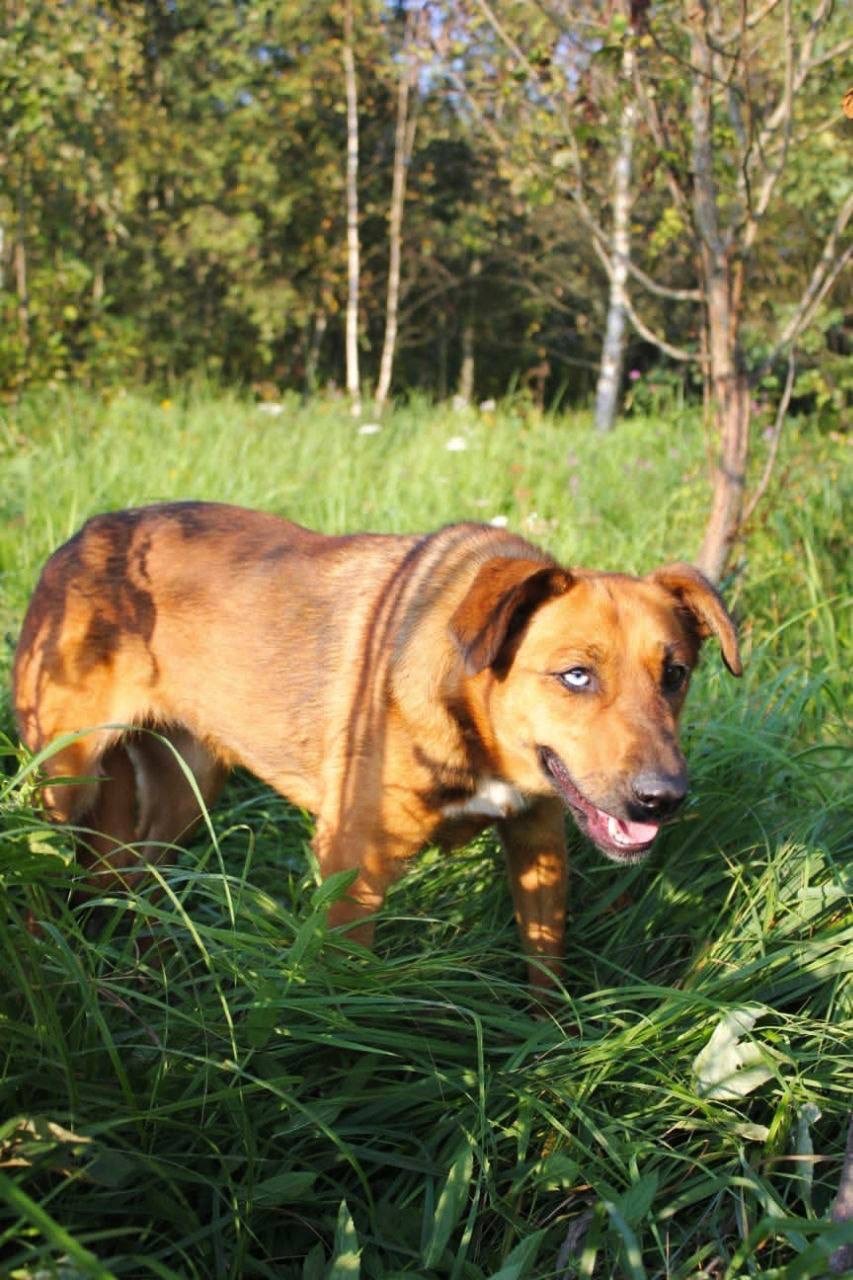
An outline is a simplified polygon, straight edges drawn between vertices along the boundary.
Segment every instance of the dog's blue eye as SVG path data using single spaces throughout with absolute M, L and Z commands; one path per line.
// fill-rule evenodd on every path
M 568 688 L 576 690 L 583 690 L 591 687 L 593 678 L 591 673 L 588 669 L 580 667 L 576 667 L 561 673 L 560 679 Z

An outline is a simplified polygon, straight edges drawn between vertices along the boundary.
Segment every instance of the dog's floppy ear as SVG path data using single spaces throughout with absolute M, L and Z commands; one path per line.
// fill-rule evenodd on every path
M 466 674 L 473 675 L 494 664 L 507 640 L 518 630 L 523 621 L 545 600 L 568 590 L 572 582 L 571 574 L 558 566 L 531 559 L 496 557 L 483 565 L 468 592 L 450 619 L 450 630 L 463 656 Z
M 700 638 L 704 639 L 713 634 L 718 638 L 725 664 L 733 675 L 740 676 L 743 670 L 739 651 L 736 627 L 720 595 L 704 575 L 693 566 L 685 563 L 675 563 L 656 570 L 649 574 L 647 580 L 658 584 L 671 593 L 690 614 Z

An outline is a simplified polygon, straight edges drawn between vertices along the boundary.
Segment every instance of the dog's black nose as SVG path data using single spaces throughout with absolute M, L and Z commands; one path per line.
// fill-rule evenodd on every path
M 672 814 L 683 801 L 689 788 L 686 773 L 668 774 L 647 771 L 636 775 L 632 782 L 633 800 L 646 817 L 663 818 Z

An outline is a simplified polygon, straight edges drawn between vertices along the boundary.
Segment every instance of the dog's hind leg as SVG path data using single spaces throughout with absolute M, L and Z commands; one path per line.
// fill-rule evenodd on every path
M 173 860 L 176 846 L 188 837 L 202 815 L 198 797 L 206 808 L 216 800 L 228 771 L 198 739 L 182 726 L 129 732 L 110 745 L 99 760 L 91 762 L 97 777 L 81 784 L 53 784 L 50 796 L 76 791 L 75 803 L 60 811 L 55 800 L 50 810 L 52 817 L 75 822 L 80 832 L 80 861 L 86 869 L 88 890 L 99 892 L 138 886 L 149 865 Z M 187 771 L 175 755 L 176 750 Z
M 146 861 L 160 861 L 163 856 L 168 857 L 169 848 L 186 841 L 201 819 L 203 810 L 211 807 L 220 794 L 229 770 L 222 760 L 184 726 L 169 726 L 155 731 L 135 733 L 126 743 L 136 776 L 137 814 L 137 838 L 148 850 Z

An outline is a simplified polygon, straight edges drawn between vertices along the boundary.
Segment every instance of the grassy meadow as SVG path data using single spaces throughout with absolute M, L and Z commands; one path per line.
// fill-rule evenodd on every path
M 619 868 L 574 838 L 566 989 L 549 1010 L 530 1003 L 497 843 L 488 835 L 452 858 L 427 850 L 391 894 L 379 922 L 375 955 L 329 933 L 309 847 L 311 820 L 245 776 L 236 776 L 202 836 L 140 894 L 79 905 L 70 837 L 38 819 L 35 772 L 18 748 L 6 692 L 13 648 L 30 589 L 47 554 L 94 511 L 174 497 L 213 498 L 271 509 L 326 531 L 425 529 L 455 520 L 501 518 L 569 563 L 640 571 L 696 552 L 707 501 L 706 447 L 697 415 L 674 407 L 595 438 L 586 415 L 544 416 L 522 400 L 459 412 L 412 402 L 363 435 L 340 401 L 288 402 L 277 416 L 237 396 L 195 389 L 166 402 L 138 394 L 39 393 L 0 414 L 0 750 L 0 1277 L 124 1277 L 535 1280 L 593 1277 L 820 1277 L 853 1228 L 830 1223 L 850 1109 L 850 763 L 844 732 L 852 655 L 842 496 L 850 449 L 801 418 L 790 423 L 773 482 L 724 590 L 741 621 L 747 673 L 734 682 L 709 644 L 686 711 L 684 739 L 694 784 L 689 806 L 643 866 Z

